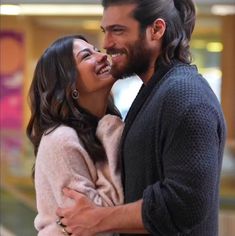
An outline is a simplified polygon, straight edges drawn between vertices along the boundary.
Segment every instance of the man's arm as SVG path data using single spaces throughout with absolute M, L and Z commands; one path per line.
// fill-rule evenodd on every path
M 83 195 L 73 190 L 69 189 L 64 189 L 65 196 L 69 197 L 75 200 L 76 204 L 70 208 L 59 208 L 56 212 L 58 216 L 62 218 L 61 223 L 66 226 L 65 228 L 67 232 L 72 233 L 72 235 L 86 236 L 93 235 L 103 232 L 135 233 L 148 233 L 144 228 L 141 211 L 143 199 L 136 202 L 118 206 L 112 207 L 103 207 L 97 206 L 86 197 Z

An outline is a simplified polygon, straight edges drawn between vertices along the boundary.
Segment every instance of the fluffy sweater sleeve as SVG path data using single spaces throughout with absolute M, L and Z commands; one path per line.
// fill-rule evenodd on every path
M 39 231 L 38 235 L 42 236 L 62 236 L 61 228 L 56 223 L 57 217 L 55 213 L 57 207 L 64 207 L 72 205 L 73 201 L 64 197 L 62 191 L 65 186 L 73 189 L 86 195 L 98 205 L 107 206 L 117 204 L 121 204 L 123 200 L 123 196 L 119 170 L 116 169 L 117 162 L 117 158 L 112 155 L 116 153 L 116 148 L 119 144 L 119 137 L 113 138 L 113 136 L 120 135 L 122 128 L 122 122 L 118 121 L 113 116 L 109 116 L 102 126 L 100 133 L 104 132 L 103 139 L 109 142 L 107 135 L 110 137 L 110 140 L 117 140 L 108 144 L 112 150 L 109 154 L 107 159 L 114 159 L 112 165 L 114 166 L 109 166 L 110 164 L 107 160 L 99 164 L 95 164 L 84 148 L 76 133 L 72 128 L 65 126 L 60 126 L 50 133 L 42 137 L 37 156 L 35 166 L 35 180 L 36 198 L 38 213 L 35 219 L 35 228 Z M 110 129 L 112 126 L 104 124 L 108 121 L 114 123 L 119 122 L 114 131 Z M 116 129 L 120 129 L 120 132 L 115 132 Z M 97 187 L 97 182 L 102 183 Z M 115 170 L 118 172 L 111 173 Z M 104 170 L 106 173 L 102 174 Z

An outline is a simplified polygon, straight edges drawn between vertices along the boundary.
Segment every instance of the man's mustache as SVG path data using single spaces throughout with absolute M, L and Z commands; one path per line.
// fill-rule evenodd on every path
M 110 55 L 114 54 L 118 54 L 118 53 L 122 54 L 126 54 L 126 50 L 124 49 L 110 48 L 111 49 L 107 49 L 106 52 L 106 53 Z

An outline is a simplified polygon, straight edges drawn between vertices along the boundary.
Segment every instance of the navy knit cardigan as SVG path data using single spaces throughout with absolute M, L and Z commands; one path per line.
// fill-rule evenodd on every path
M 220 104 L 207 82 L 198 72 L 196 66 L 188 65 L 176 61 L 170 66 L 159 66 L 156 73 L 146 86 L 143 85 L 130 109 L 125 121 L 126 123 L 123 135 L 121 152 L 122 162 L 123 183 L 126 204 L 143 198 L 142 216 L 145 227 L 152 235 L 164 235 L 168 236 L 175 235 L 218 236 L 219 185 L 226 130 L 224 118 Z

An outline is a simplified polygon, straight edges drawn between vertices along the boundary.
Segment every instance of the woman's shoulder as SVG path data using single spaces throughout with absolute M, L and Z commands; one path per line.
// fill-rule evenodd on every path
M 78 141 L 78 137 L 76 132 L 75 129 L 65 125 L 61 125 L 55 128 L 52 128 L 48 130 L 44 133 L 42 137 L 42 141 L 48 145 L 57 144 L 55 145 L 65 144 L 68 140 L 69 142 L 73 140 L 74 140 Z
M 76 133 L 75 129 L 66 125 L 61 124 L 61 125 L 58 126 L 54 128 L 52 128 L 46 131 L 44 135 L 48 135 L 55 136 L 61 134 L 65 133 L 63 134 L 67 135 L 66 134 Z
M 63 125 L 61 125 L 53 129 L 50 129 L 46 132 L 44 134 L 41 139 L 39 146 L 37 156 L 37 160 L 39 156 L 40 157 L 44 159 L 49 158 L 51 155 L 56 156 L 66 156 L 69 154 L 67 153 L 76 152 L 85 152 L 83 145 L 76 132 L 73 128 Z

